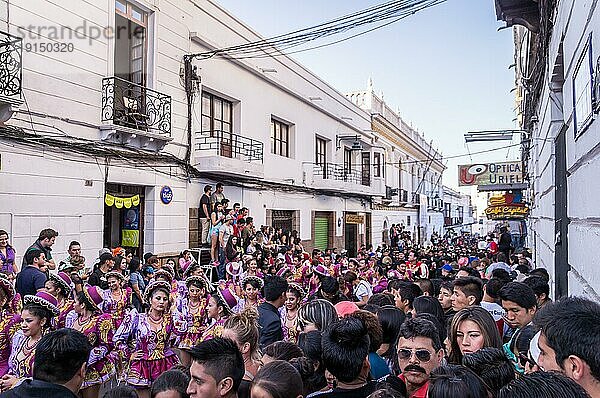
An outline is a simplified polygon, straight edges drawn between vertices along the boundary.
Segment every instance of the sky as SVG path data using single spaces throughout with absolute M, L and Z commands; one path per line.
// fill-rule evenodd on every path
M 369 78 L 373 79 L 375 92 L 380 95 L 382 91 L 387 104 L 421 132 L 445 156 L 453 156 L 507 146 L 510 142 L 477 143 L 465 144 L 463 134 L 469 131 L 515 128 L 515 97 L 510 91 L 514 86 L 514 69 L 507 68 L 513 63 L 512 29 L 497 30 L 504 24 L 496 20 L 493 0 L 449 0 L 386 27 L 329 47 L 298 53 L 292 56 L 342 93 L 365 89 Z M 270 37 L 321 23 L 384 2 L 378 0 L 216 0 L 224 7 L 265 37 Z M 457 165 L 471 163 L 514 160 L 518 158 L 518 147 L 447 160 L 443 183 L 453 188 L 458 186 Z M 321 44 L 326 41 L 314 41 L 311 45 Z M 331 41 L 339 37 L 335 36 L 324 40 Z

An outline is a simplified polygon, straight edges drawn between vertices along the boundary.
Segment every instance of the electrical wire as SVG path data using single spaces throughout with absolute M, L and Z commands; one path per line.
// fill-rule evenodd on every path
M 296 51 L 294 52 L 306 51 L 338 43 L 383 27 L 427 8 L 443 3 L 448 0 L 395 0 L 378 5 L 317 25 L 281 35 L 229 47 L 188 55 L 189 58 L 207 59 L 217 56 L 239 59 L 246 58 L 268 57 L 282 55 L 285 50 L 302 45 L 311 41 L 346 32 L 361 26 L 392 19 L 392 21 L 360 33 L 334 42 Z

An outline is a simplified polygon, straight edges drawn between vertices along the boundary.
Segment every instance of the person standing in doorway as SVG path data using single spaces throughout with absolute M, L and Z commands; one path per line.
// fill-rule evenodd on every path
M 201 198 L 199 208 L 199 226 L 201 230 L 200 233 L 200 243 L 201 247 L 208 247 L 209 243 L 208 240 L 210 225 L 210 221 L 211 205 L 210 198 L 212 190 L 212 186 L 206 185 L 204 188 L 204 193 Z

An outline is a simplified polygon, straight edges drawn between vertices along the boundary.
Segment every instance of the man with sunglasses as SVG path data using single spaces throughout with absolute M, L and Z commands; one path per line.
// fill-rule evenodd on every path
M 398 343 L 398 359 L 401 372 L 400 379 L 405 382 L 409 398 L 425 398 L 427 395 L 430 375 L 433 369 L 441 365 L 444 354 L 438 331 L 433 322 L 423 318 L 412 318 L 405 321 L 400 328 Z

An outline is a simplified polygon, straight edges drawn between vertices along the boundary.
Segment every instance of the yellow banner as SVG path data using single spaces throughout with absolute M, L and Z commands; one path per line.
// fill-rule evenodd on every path
M 106 193 L 104 200 L 105 204 L 110 207 L 114 206 L 120 209 L 124 207 L 128 209 L 132 207 L 137 207 L 140 203 L 140 195 L 135 195 L 131 197 L 126 198 L 116 197 L 110 194 Z

